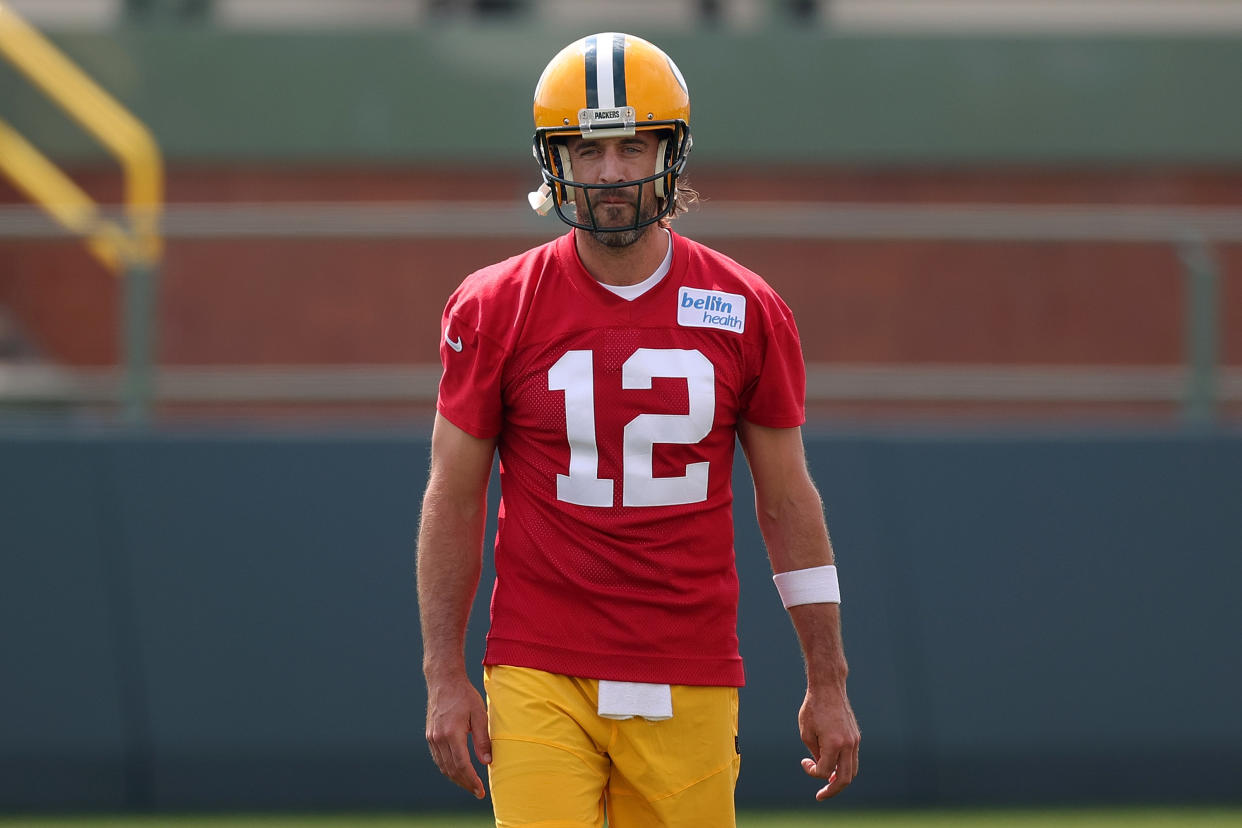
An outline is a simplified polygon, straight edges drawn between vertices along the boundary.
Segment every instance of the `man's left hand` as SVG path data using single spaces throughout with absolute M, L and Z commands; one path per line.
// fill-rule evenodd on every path
M 810 758 L 802 758 L 801 765 L 808 775 L 828 780 L 828 784 L 816 792 L 816 799 L 821 801 L 835 796 L 851 783 L 858 773 L 859 761 L 860 731 L 843 687 L 841 690 L 808 690 L 798 717 L 801 738 L 812 754 Z

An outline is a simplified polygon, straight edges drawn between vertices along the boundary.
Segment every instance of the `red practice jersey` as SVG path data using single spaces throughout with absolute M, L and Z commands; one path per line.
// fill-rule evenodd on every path
M 495 550 L 496 574 L 485 663 L 527 667 L 584 678 L 739 687 L 744 679 L 736 632 L 738 584 L 734 558 L 731 479 L 738 420 L 771 427 L 797 427 L 805 420 L 805 369 L 796 328 L 789 308 L 761 278 L 716 251 L 674 234 L 671 270 L 657 285 L 630 302 L 606 290 L 582 267 L 572 233 L 469 276 L 452 296 L 443 315 L 438 411 L 472 436 L 498 439 L 502 496 Z

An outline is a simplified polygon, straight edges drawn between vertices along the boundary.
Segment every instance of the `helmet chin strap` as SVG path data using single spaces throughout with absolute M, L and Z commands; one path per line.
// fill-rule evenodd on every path
M 535 191 L 528 193 L 528 201 L 532 209 L 541 216 L 546 216 L 552 209 L 555 203 L 551 189 L 545 182 Z

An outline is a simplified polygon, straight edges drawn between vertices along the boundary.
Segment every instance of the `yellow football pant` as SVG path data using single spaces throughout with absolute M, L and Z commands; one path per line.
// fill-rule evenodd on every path
M 484 679 L 493 752 L 488 774 L 497 828 L 534 825 L 543 828 L 603 828 L 606 813 L 609 828 L 647 828 L 658 826 L 725 828 L 735 825 L 734 791 L 740 765 L 737 743 L 738 692 L 732 687 L 672 686 L 673 718 L 655 723 L 637 717 L 620 721 L 600 717 L 597 712 L 598 682 L 516 667 L 486 667 Z

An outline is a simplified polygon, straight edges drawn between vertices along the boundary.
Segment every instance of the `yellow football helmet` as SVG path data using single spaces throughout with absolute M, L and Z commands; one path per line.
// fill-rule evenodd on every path
M 683 75 L 668 55 L 648 41 L 631 35 L 607 32 L 584 37 L 564 48 L 550 61 L 540 77 L 534 93 L 534 155 L 542 170 L 543 186 L 529 196 L 532 208 L 544 215 L 554 207 L 559 217 L 570 226 L 596 231 L 592 216 L 577 217 L 569 187 L 583 189 L 589 205 L 591 191 L 633 187 L 655 181 L 656 197 L 662 201 L 656 215 L 643 221 L 639 210 L 633 226 L 608 230 L 636 229 L 659 221 L 673 211 L 676 180 L 683 173 L 691 147 L 689 94 Z M 657 161 L 651 175 L 641 179 L 610 184 L 583 184 L 575 182 L 564 138 L 574 134 L 588 139 L 627 136 L 648 130 L 661 130 Z M 574 216 L 566 214 L 567 204 Z

